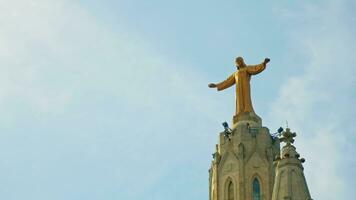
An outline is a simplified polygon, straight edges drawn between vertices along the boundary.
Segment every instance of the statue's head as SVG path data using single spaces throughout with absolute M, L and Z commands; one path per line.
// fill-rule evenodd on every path
M 242 57 L 237 57 L 235 60 L 235 62 L 237 69 L 244 68 L 242 67 L 246 67 L 246 63 L 245 65 L 244 61 Z

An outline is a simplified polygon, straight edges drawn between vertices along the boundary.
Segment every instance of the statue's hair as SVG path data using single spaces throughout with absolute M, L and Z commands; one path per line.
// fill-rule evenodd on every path
M 235 62 L 240 61 L 244 62 L 243 58 L 241 57 L 236 57 Z
M 236 57 L 235 62 L 240 61 L 240 64 L 241 62 L 244 68 L 246 65 L 242 57 Z M 238 67 L 239 68 L 242 66 Z

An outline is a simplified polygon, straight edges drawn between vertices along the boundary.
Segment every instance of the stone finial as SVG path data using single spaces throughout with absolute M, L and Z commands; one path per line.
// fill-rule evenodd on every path
M 293 139 L 296 137 L 296 133 L 294 131 L 293 134 L 290 130 L 290 128 L 286 128 L 286 131 L 282 132 L 281 137 L 279 138 L 281 142 L 285 142 L 286 144 L 282 149 L 282 153 L 281 157 L 282 159 L 291 158 L 297 158 L 297 159 L 301 156 L 296 152 L 296 148 L 291 144 L 293 144 L 295 140 Z
M 219 152 L 219 147 L 216 143 L 216 149 L 215 153 L 212 154 L 213 158 L 213 163 L 218 164 L 220 162 L 221 156 Z

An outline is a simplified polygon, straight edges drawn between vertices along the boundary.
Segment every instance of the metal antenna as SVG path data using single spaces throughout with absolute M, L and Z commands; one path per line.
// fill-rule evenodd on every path
M 288 121 L 286 119 L 286 128 L 290 128 L 288 126 Z

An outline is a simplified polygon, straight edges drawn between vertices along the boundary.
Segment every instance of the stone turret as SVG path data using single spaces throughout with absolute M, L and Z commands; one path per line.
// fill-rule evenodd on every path
M 268 129 L 262 126 L 261 120 L 255 113 L 249 113 L 248 115 L 242 116 L 237 123 L 233 124 L 232 130 L 227 130 L 219 134 L 219 143 L 217 144 L 209 172 L 209 200 L 271 200 L 275 177 L 275 171 L 274 158 L 280 154 L 279 140 L 272 138 Z
M 302 164 L 305 160 L 303 158 L 299 159 L 300 155 L 296 152 L 296 148 L 292 145 L 294 141 L 293 137 L 296 137 L 296 133 L 292 133 L 288 127 L 285 132 L 282 133 L 281 141 L 287 144 L 282 148 L 281 155 L 276 157 L 275 161 L 276 169 L 276 174 L 274 187 L 273 192 L 272 200 L 311 200 L 311 198 L 305 178 Z

